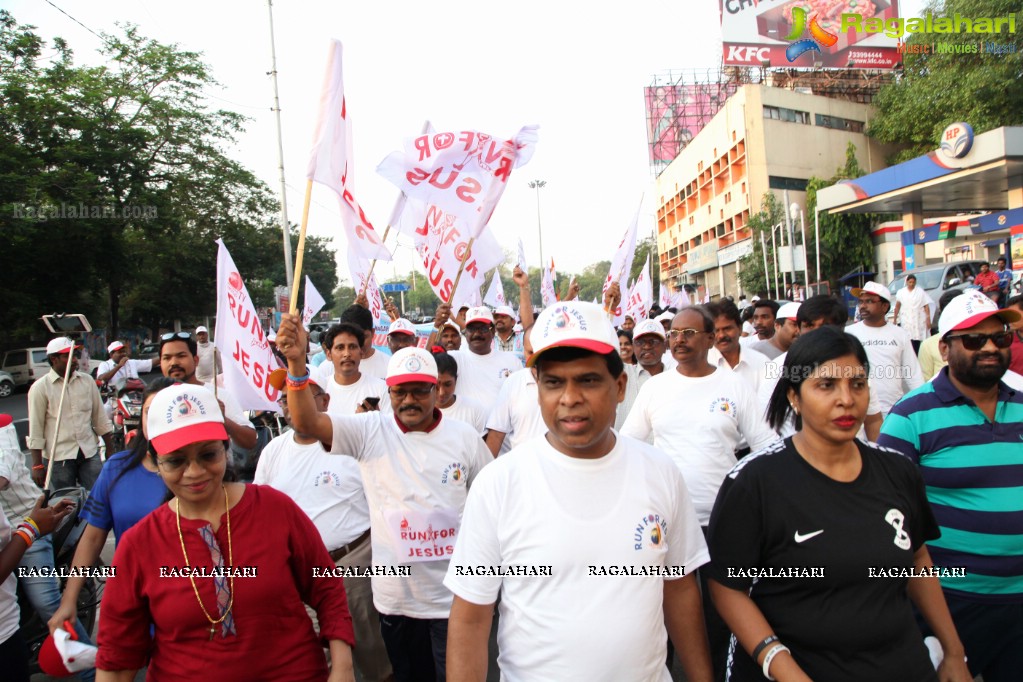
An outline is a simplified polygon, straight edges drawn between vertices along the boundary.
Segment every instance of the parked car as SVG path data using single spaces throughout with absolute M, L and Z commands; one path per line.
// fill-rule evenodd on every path
M 159 350 L 160 346 L 159 343 L 149 343 L 141 346 L 137 354 L 136 359 L 143 360 L 153 360 L 156 365 L 159 361 Z
M 15 382 L 11 374 L 5 371 L 0 371 L 0 398 L 6 398 L 13 394 L 15 387 Z
M 46 347 L 33 347 L 10 350 L 4 354 L 3 362 L 0 368 L 11 375 L 16 386 L 21 386 L 30 384 L 50 371 L 50 367 L 46 355 Z M 90 358 L 89 367 L 80 367 L 80 371 L 90 373 L 102 363 L 98 360 Z
M 970 260 L 927 265 L 904 272 L 894 279 L 888 286 L 893 298 L 892 308 L 894 311 L 894 297 L 905 285 L 906 277 L 913 273 L 917 278 L 917 286 L 923 289 L 933 302 L 931 308 L 932 324 L 936 322 L 937 308 L 940 297 L 948 290 L 961 290 L 969 287 L 972 283 L 966 278 L 975 276 L 979 271 L 980 265 L 987 261 L 977 260 Z

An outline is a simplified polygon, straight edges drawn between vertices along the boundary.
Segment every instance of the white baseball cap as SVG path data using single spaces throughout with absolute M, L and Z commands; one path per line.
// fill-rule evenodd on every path
M 888 288 L 876 282 L 868 282 L 861 288 L 855 288 L 851 289 L 851 293 L 854 297 L 858 298 L 865 293 L 874 294 L 891 303 L 891 294 Z
M 653 321 L 660 322 L 667 321 L 670 323 L 674 318 L 675 314 L 669 311 L 665 311 L 656 317 Z
M 49 342 L 46 347 L 46 355 L 60 354 L 70 352 L 72 348 L 81 348 L 81 345 L 76 345 L 69 337 L 57 337 Z
M 201 325 L 196 328 L 195 333 L 197 335 L 201 333 L 207 333 L 208 335 L 208 329 L 204 326 Z
M 662 324 L 656 320 L 650 319 L 645 319 L 636 324 L 632 331 L 634 340 L 642 336 L 654 334 L 665 341 L 666 337 Z
M 176 384 L 158 392 L 151 402 L 147 420 L 147 428 L 150 441 L 159 456 L 168 454 L 192 443 L 213 440 L 227 440 L 228 436 L 219 404 L 212 391 L 202 386 L 190 384 Z
M 580 348 L 603 354 L 618 351 L 619 346 L 616 332 L 601 305 L 573 300 L 558 303 L 543 310 L 538 317 L 531 331 L 530 338 L 534 352 L 527 362 L 527 366 L 532 366 L 542 353 L 553 348 L 564 347 Z
M 477 306 L 469 309 L 466 316 L 466 326 L 474 322 L 484 322 L 492 325 L 494 321 L 492 311 L 486 306 Z
M 1018 311 L 1011 309 L 1001 309 L 988 297 L 975 290 L 971 290 L 953 298 L 939 316 L 938 332 L 941 337 L 950 332 L 967 329 L 992 316 L 997 316 L 1005 323 L 1012 324 L 1020 320 L 1021 316 Z
M 797 320 L 797 314 L 801 304 L 797 302 L 789 302 L 780 306 L 775 317 L 778 319 L 786 319 Z
M 389 324 L 388 335 L 394 333 L 405 334 L 413 336 L 416 336 L 416 330 L 409 320 L 402 318 L 398 318 Z
M 461 332 L 461 327 L 450 317 L 445 321 L 444 326 L 448 326 L 454 328 L 456 331 Z
M 517 319 L 514 310 L 510 306 L 504 305 L 506 306 L 498 306 L 493 312 L 493 316 L 499 315 L 503 315 L 511 318 L 513 321 Z
M 114 341 L 108 345 L 107 350 L 108 353 L 112 353 L 125 347 L 121 341 Z
M 386 379 L 386 385 L 391 386 L 411 382 L 425 382 L 436 384 L 438 377 L 438 368 L 432 353 L 419 347 L 407 347 L 401 349 L 392 356 L 388 364 Z

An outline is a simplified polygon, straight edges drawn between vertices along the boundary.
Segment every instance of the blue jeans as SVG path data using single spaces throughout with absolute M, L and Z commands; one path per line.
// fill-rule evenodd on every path
M 446 682 L 446 648 L 448 619 L 419 619 L 405 616 L 380 614 L 381 632 L 393 670 L 395 682 Z
M 18 577 L 18 581 L 33 607 L 45 623 L 55 613 L 61 602 L 61 594 L 57 577 L 26 577 Z M 52 571 L 54 566 L 54 558 L 52 540 L 50 536 L 45 536 L 35 541 L 25 553 L 19 563 L 19 567 L 27 569 L 42 569 L 46 572 Z M 90 637 L 80 622 L 76 620 L 75 628 L 79 641 L 88 644 L 92 644 Z M 91 669 L 77 674 L 86 682 L 94 681 L 95 671 Z

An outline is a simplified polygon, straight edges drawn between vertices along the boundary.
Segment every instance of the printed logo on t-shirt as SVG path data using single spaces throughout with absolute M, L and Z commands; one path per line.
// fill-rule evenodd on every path
M 340 478 L 336 473 L 329 471 L 322 471 L 316 475 L 314 482 L 314 487 L 326 486 L 341 487 L 341 482 Z
M 441 481 L 442 484 L 447 484 L 450 482 L 455 485 L 464 485 L 467 477 L 467 469 L 463 463 L 455 462 L 446 467 L 442 474 Z
M 718 412 L 722 412 L 730 415 L 734 417 L 737 411 L 737 407 L 735 401 L 726 397 L 720 397 L 712 401 L 709 410 L 710 413 Z
M 911 541 L 908 533 L 903 529 L 904 521 L 904 514 L 897 509 L 892 508 L 885 514 L 885 521 L 895 528 L 896 534 L 893 540 L 894 544 L 901 549 L 908 550 L 911 548 Z
M 634 529 L 634 550 L 639 551 L 645 549 L 664 549 L 666 540 L 666 521 L 658 514 L 648 514 L 641 519 Z

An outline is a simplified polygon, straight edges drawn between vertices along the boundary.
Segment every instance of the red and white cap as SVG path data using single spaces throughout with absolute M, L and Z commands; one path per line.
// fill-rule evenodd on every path
M 486 306 L 477 306 L 469 308 L 469 309 L 466 315 L 466 326 L 474 322 L 481 322 L 489 324 L 493 324 L 494 320 L 492 311 Z
M 632 331 L 634 340 L 646 335 L 655 335 L 664 340 L 667 338 L 662 324 L 654 319 L 645 319 L 636 324 Z
M 616 332 L 603 308 L 598 304 L 576 301 L 559 302 L 543 310 L 538 317 L 530 335 L 531 342 L 534 352 L 527 362 L 527 366 L 532 366 L 542 353 L 553 348 L 565 347 L 580 348 L 603 354 L 618 352 L 619 346 Z
M 891 302 L 891 294 L 888 288 L 881 284 L 874 282 L 866 282 L 862 288 L 852 288 L 850 293 L 857 298 L 865 294 L 873 294 L 878 296 L 889 303 Z
M 409 320 L 402 318 L 398 318 L 389 324 L 388 335 L 395 333 L 404 334 L 414 336 L 416 336 L 416 332 L 415 328 Z
M 797 318 L 798 311 L 800 307 L 800 303 L 796 302 L 789 302 L 780 306 L 776 315 L 776 319 L 792 319 L 794 322 Z
M 61 628 L 57 628 L 54 632 L 45 639 L 39 651 L 38 658 L 39 666 L 44 674 L 55 677 L 65 677 L 70 676 L 77 672 L 95 667 L 95 660 L 99 649 L 95 646 L 85 644 L 77 641 L 77 636 Z
M 444 326 L 448 326 L 453 328 L 460 333 L 462 328 L 450 317 L 445 321 Z
M 49 342 L 46 347 L 46 354 L 48 355 L 68 353 L 73 348 L 81 348 L 80 344 L 76 345 L 69 337 L 57 337 Z
M 411 382 L 424 382 L 436 384 L 438 379 L 438 370 L 436 362 L 432 354 L 428 350 L 417 347 L 408 347 L 401 349 L 392 356 L 388 364 L 386 382 L 388 387 Z
M 150 405 L 147 422 L 147 428 L 150 441 L 159 456 L 168 454 L 190 444 L 204 441 L 228 439 L 223 416 L 218 402 L 212 391 L 202 386 L 190 384 L 176 384 L 157 392 Z
M 509 317 L 514 321 L 517 319 L 515 312 L 510 306 L 505 305 L 503 306 L 499 306 L 493 310 L 493 316 L 502 315 Z
M 1013 324 L 1021 319 L 1020 313 L 1012 309 L 999 309 L 996 303 L 986 296 L 975 290 L 971 290 L 952 299 L 942 312 L 939 319 L 938 330 L 939 335 L 943 336 L 949 332 L 967 329 L 973 327 L 989 317 L 997 316 L 1007 324 Z
M 108 345 L 107 350 L 108 353 L 112 353 L 118 350 L 124 349 L 125 347 L 122 341 L 114 341 Z

